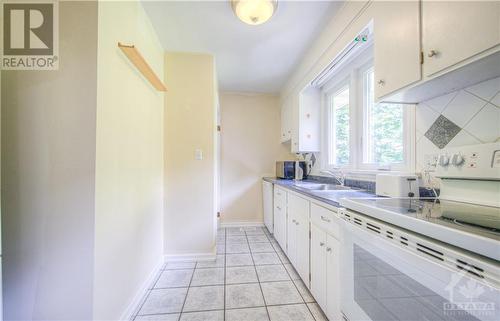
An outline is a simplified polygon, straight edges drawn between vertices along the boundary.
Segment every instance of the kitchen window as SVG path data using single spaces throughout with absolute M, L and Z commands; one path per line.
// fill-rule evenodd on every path
M 323 86 L 324 98 L 324 138 L 323 169 L 346 169 L 350 171 L 375 171 L 379 170 L 392 171 L 412 171 L 414 166 L 414 105 L 379 103 L 374 102 L 374 70 L 371 60 L 359 58 L 351 63 Z
M 350 144 L 349 135 L 350 110 L 349 91 L 349 84 L 345 84 L 329 97 L 328 105 L 330 141 L 329 142 L 329 156 L 328 154 L 329 164 L 335 164 L 341 166 L 349 165 Z

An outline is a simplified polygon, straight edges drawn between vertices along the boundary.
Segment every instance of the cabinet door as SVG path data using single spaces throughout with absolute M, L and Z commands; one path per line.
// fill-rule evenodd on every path
M 320 117 L 321 95 L 321 91 L 319 88 L 311 87 L 306 87 L 300 94 L 299 100 L 298 127 L 299 132 L 298 135 L 298 151 L 303 152 L 318 152 L 320 149 Z
M 281 248 L 285 251 L 286 249 L 286 224 L 287 208 L 286 204 L 287 194 L 285 191 L 280 188 L 275 188 L 274 191 L 274 236 Z
M 327 304 L 326 313 L 329 320 L 340 320 L 340 302 L 339 298 L 340 290 L 339 267 L 340 244 L 338 240 L 328 234 L 326 237 L 327 239 L 326 257 L 327 263 Z
M 264 223 L 271 234 L 273 232 L 273 213 L 274 209 L 273 202 L 273 184 L 262 180 L 262 209 L 264 216 Z
M 287 226 L 288 226 L 287 233 L 288 231 L 287 240 L 287 254 L 291 262 L 297 270 L 297 264 L 298 238 L 298 228 L 303 217 L 305 217 L 308 224 L 309 218 L 309 201 L 293 194 L 289 193 L 287 202 L 288 218 Z M 304 225 L 308 225 L 305 222 Z
M 311 256 L 310 254 L 311 281 L 310 288 L 313 295 L 323 311 L 327 311 L 326 296 L 327 277 L 326 244 L 326 233 L 314 224 L 311 224 Z
M 310 231 L 309 216 L 309 202 L 305 200 L 307 206 L 303 212 L 297 213 L 296 220 L 296 269 L 299 275 L 302 279 L 305 285 L 310 288 L 309 272 L 310 260 L 310 240 L 309 235 Z
M 378 99 L 388 94 L 420 80 L 421 79 L 420 46 L 420 5 L 419 1 L 392 1 L 382 2 L 375 2 L 376 10 L 374 24 L 374 51 L 375 97 Z
M 292 110 L 291 109 L 290 98 L 287 98 L 283 103 L 281 107 L 281 142 L 285 142 L 290 140 L 291 138 L 291 120 L 292 116 L 291 114 Z
M 297 250 L 296 243 L 297 245 L 296 232 L 296 222 L 294 210 L 290 210 L 288 214 L 287 227 L 287 244 L 286 253 L 291 263 L 296 267 L 296 258 Z
M 281 115 L 280 119 L 281 123 L 281 133 L 280 138 L 281 142 L 285 142 L 286 140 L 285 134 L 286 130 L 286 103 L 283 103 L 281 106 Z
M 275 235 L 274 235 L 278 243 L 283 250 L 284 251 L 286 251 L 286 213 L 283 209 L 279 210 L 275 209 Z
M 422 43 L 424 55 L 424 75 L 429 76 L 493 47 L 500 43 L 500 1 L 431 1 L 423 0 L 422 5 Z

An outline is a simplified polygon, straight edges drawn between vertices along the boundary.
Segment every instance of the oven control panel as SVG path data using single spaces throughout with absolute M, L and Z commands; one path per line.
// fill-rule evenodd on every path
M 487 179 L 500 180 L 500 142 L 498 143 L 492 143 L 448 148 L 442 149 L 438 157 L 436 167 L 436 177 L 445 178 L 483 179 Z

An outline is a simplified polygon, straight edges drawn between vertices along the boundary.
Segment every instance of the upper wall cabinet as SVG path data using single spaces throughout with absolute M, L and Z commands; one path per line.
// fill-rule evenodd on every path
M 422 8 L 422 43 L 425 62 L 423 66 L 424 75 L 428 77 L 482 52 L 492 48 L 500 43 L 500 1 L 422 1 Z
M 291 152 L 296 153 L 316 152 L 320 150 L 320 119 L 321 93 L 320 89 L 313 87 L 307 87 L 297 95 L 292 95 L 287 98 L 282 105 L 281 114 L 281 141 L 284 142 L 291 140 Z
M 292 134 L 292 118 L 293 108 L 292 106 L 290 97 L 289 97 L 282 103 L 281 108 L 281 137 L 280 135 L 281 142 L 285 142 L 291 140 Z
M 375 46 L 375 96 L 379 102 L 417 103 L 491 78 L 498 77 L 500 61 L 500 1 L 429 1 L 425 0 L 420 2 L 377 2 L 374 20 Z
M 321 99 L 321 92 L 319 88 L 311 87 L 306 87 L 300 94 L 298 98 L 298 108 L 295 109 L 295 113 L 293 119 L 294 125 L 298 130 L 292 130 L 292 143 L 291 149 L 293 153 L 318 152 L 320 149 L 320 121 Z
M 388 2 L 377 2 L 374 24 L 374 66 L 376 78 L 375 81 L 375 97 L 380 98 L 392 92 L 421 80 L 420 46 L 420 3 L 417 1 L 386 1 Z

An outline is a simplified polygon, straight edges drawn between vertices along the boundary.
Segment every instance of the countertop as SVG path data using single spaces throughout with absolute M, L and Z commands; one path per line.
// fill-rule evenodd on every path
M 351 190 L 343 191 L 345 190 L 338 190 L 327 195 L 319 195 L 308 189 L 298 186 L 297 185 L 295 180 L 287 179 L 281 179 L 273 177 L 264 177 L 263 180 L 274 184 L 280 186 L 284 187 L 293 191 L 304 195 L 308 197 L 325 203 L 336 207 L 340 207 L 340 199 L 345 198 L 358 198 L 375 197 L 375 194 L 367 191 L 354 188 Z M 306 179 L 299 182 L 321 183 L 315 180 L 308 180 Z

